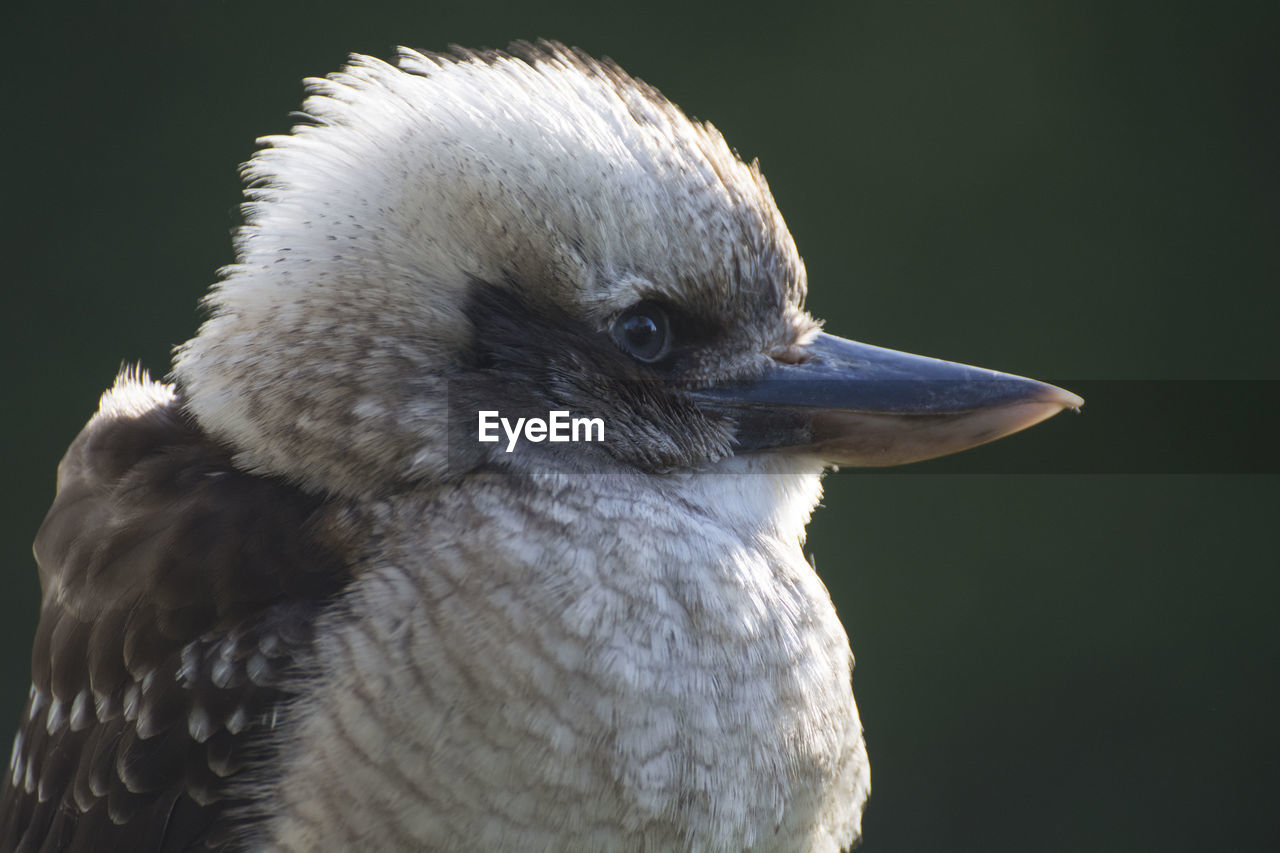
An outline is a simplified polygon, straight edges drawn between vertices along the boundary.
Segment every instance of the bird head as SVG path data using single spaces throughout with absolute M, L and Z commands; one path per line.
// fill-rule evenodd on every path
M 235 259 L 205 300 L 211 316 L 177 354 L 174 371 L 190 410 L 209 432 L 236 450 L 239 464 L 328 492 L 362 493 L 446 480 L 483 466 L 578 461 L 653 475 L 703 470 L 744 455 L 802 459 L 816 471 L 826 464 L 892 464 L 951 452 L 1015 431 L 1082 401 L 1062 390 L 1025 379 L 870 347 L 826 335 L 804 309 L 805 269 L 759 168 L 741 161 L 712 126 L 693 122 L 657 92 L 612 65 L 546 42 L 501 52 L 430 55 L 402 49 L 397 66 L 357 55 L 342 72 L 309 82 L 303 122 L 285 136 L 269 137 L 243 169 L 248 188 Z M 476 413 L 487 408 L 513 418 L 561 409 L 605 422 L 602 442 L 564 446 L 526 444 L 516 453 L 477 442 Z

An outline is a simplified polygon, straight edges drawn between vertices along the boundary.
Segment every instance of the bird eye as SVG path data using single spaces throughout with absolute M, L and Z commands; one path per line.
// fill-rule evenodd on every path
M 666 312 L 656 302 L 644 301 L 630 308 L 614 322 L 613 335 L 619 346 L 638 360 L 648 363 L 658 361 L 669 352 L 670 338 L 670 324 Z

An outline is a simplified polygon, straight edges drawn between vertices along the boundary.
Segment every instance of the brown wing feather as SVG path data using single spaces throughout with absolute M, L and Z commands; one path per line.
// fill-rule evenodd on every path
M 58 494 L 35 542 L 45 600 L 32 652 L 32 689 L 0 793 L 0 851 L 158 851 L 229 848 L 249 820 L 231 785 L 272 757 L 271 729 L 281 704 L 290 697 L 289 674 L 311 645 L 314 616 L 349 580 L 348 566 L 325 523 L 333 507 L 280 481 L 245 474 L 183 414 L 179 399 L 134 414 L 104 413 L 94 417 L 70 447 L 59 469 Z

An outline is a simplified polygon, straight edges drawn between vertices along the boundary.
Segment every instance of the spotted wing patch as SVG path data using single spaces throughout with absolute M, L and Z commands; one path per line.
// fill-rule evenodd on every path
M 296 666 L 311 647 L 314 616 L 347 580 L 345 564 L 332 546 L 320 544 L 326 505 L 284 484 L 236 471 L 223 451 L 187 422 L 178 400 L 137 415 L 94 418 L 74 442 L 60 468 L 58 495 L 36 542 L 45 600 L 32 652 L 33 683 L 0 792 L 0 851 L 137 851 L 227 849 L 246 830 L 245 781 L 269 765 L 275 745 L 272 733 L 295 688 Z

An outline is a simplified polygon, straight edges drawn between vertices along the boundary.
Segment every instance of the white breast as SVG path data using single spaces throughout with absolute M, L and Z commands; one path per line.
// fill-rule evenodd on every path
M 715 478 L 704 475 L 646 490 L 606 477 L 543 479 L 536 494 L 503 476 L 424 499 L 385 506 L 386 546 L 321 633 L 319 689 L 295 718 L 290 771 L 277 793 L 268 849 L 583 850 L 839 850 L 854 839 L 868 785 L 861 731 L 849 684 L 851 654 L 826 590 L 801 555 L 798 535 L 818 494 L 816 474 L 736 473 L 723 475 L 714 514 L 699 508 Z M 751 506 L 788 519 L 776 524 Z

